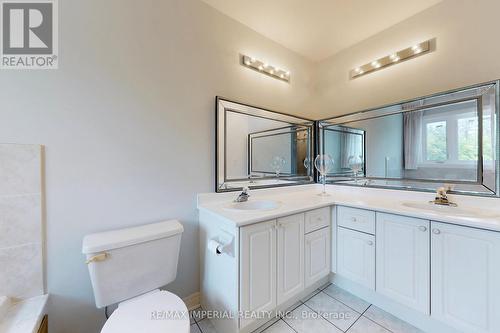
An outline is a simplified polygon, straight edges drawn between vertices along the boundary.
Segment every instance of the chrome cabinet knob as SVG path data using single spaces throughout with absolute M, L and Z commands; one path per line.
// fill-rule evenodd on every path
M 366 243 L 370 246 L 372 246 L 374 244 L 373 241 L 369 241 Z
M 352 222 L 356 222 L 358 220 L 354 217 L 352 217 L 351 220 Z
M 423 232 L 427 231 L 427 228 L 424 226 L 419 226 L 419 230 Z
M 441 231 L 439 229 L 435 228 L 435 230 L 434 228 L 432 232 L 437 235 L 441 233 Z

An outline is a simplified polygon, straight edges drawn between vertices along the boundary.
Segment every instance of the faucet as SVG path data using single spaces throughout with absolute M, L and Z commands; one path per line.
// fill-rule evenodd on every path
M 450 202 L 447 196 L 447 189 L 443 187 L 439 187 L 436 191 L 436 195 L 435 200 L 429 202 L 438 205 L 449 206 L 456 207 L 457 205 L 456 203 Z
M 250 196 L 248 193 L 249 189 L 248 187 L 244 187 L 243 190 L 234 201 L 237 202 L 246 202 Z

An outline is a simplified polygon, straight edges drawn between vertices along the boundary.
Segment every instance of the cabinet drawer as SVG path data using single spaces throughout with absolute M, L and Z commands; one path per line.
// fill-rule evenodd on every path
M 310 211 L 305 213 L 305 234 L 322 228 L 330 225 L 330 207 L 326 207 Z
M 338 222 L 337 220 L 338 225 L 351 229 L 375 235 L 375 212 L 367 210 L 340 206 L 337 209 Z

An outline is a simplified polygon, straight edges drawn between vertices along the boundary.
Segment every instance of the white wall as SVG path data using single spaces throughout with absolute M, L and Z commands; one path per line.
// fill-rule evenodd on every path
M 267 108 L 312 118 L 326 117 L 368 108 L 500 77 L 500 48 L 497 25 L 500 2 L 496 0 L 447 0 L 317 65 L 311 63 L 196 0 L 106 0 L 59 0 L 60 69 L 52 71 L 2 71 L 0 78 L 0 142 L 45 144 L 46 149 L 47 241 L 47 263 L 48 291 L 52 294 L 50 324 L 52 333 L 75 332 L 98 332 L 104 320 L 103 314 L 95 308 L 87 270 L 80 252 L 82 237 L 88 233 L 178 217 L 185 226 L 178 278 L 169 288 L 184 297 L 198 290 L 198 266 L 196 193 L 212 191 L 214 186 L 214 97 L 219 95 Z M 355 80 L 349 80 L 348 71 L 353 67 L 412 44 L 433 37 L 437 37 L 437 51 Z M 264 76 L 239 65 L 238 53 L 246 53 L 292 71 L 292 79 L 290 84 Z
M 179 217 L 185 227 L 177 280 L 169 288 L 183 297 L 199 290 L 197 213 L 195 207 L 196 193 L 214 190 L 215 95 L 220 95 L 271 109 L 307 116 L 306 103 L 310 95 L 309 82 L 312 65 L 300 57 L 219 13 L 197 0 L 105 0 L 59 0 L 60 34 L 60 69 L 51 71 L 2 71 L 0 78 L 0 142 L 33 143 L 46 145 L 47 249 L 47 264 L 48 290 L 51 294 L 50 321 L 51 333 L 90 333 L 99 331 L 104 321 L 103 312 L 95 307 L 87 270 L 81 250 L 82 237 L 88 233 Z M 290 84 L 261 75 L 238 64 L 241 51 L 292 71 L 292 80 Z
M 314 117 L 323 118 L 362 110 L 442 91 L 500 78 L 500 43 L 498 43 L 498 14 L 500 10 L 500 0 L 446 0 L 352 47 L 341 52 L 317 65 L 315 79 L 316 90 L 313 107 Z M 437 48 L 434 52 L 364 76 L 353 80 L 349 79 L 349 71 L 353 68 L 430 38 L 436 38 Z

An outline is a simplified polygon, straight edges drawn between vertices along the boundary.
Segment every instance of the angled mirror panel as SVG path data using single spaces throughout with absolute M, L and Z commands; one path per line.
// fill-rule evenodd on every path
M 491 196 L 498 196 L 498 82 L 494 82 L 404 102 L 389 106 L 325 120 L 319 121 L 319 150 L 334 156 L 336 168 L 328 177 L 329 182 L 348 185 L 396 188 L 433 191 L 439 186 L 447 186 L 457 193 Z M 360 131 L 364 137 L 363 154 L 363 169 L 355 173 L 352 166 L 345 162 L 348 157 L 345 151 L 345 135 L 331 134 L 340 128 L 348 128 L 352 131 Z
M 217 146 L 216 167 L 217 171 L 216 190 L 220 192 L 240 190 L 245 187 L 254 188 L 261 188 L 301 184 L 313 182 L 313 171 L 311 167 L 311 162 L 313 154 L 313 144 L 314 122 L 309 120 L 231 101 L 218 97 L 216 101 L 217 109 Z

